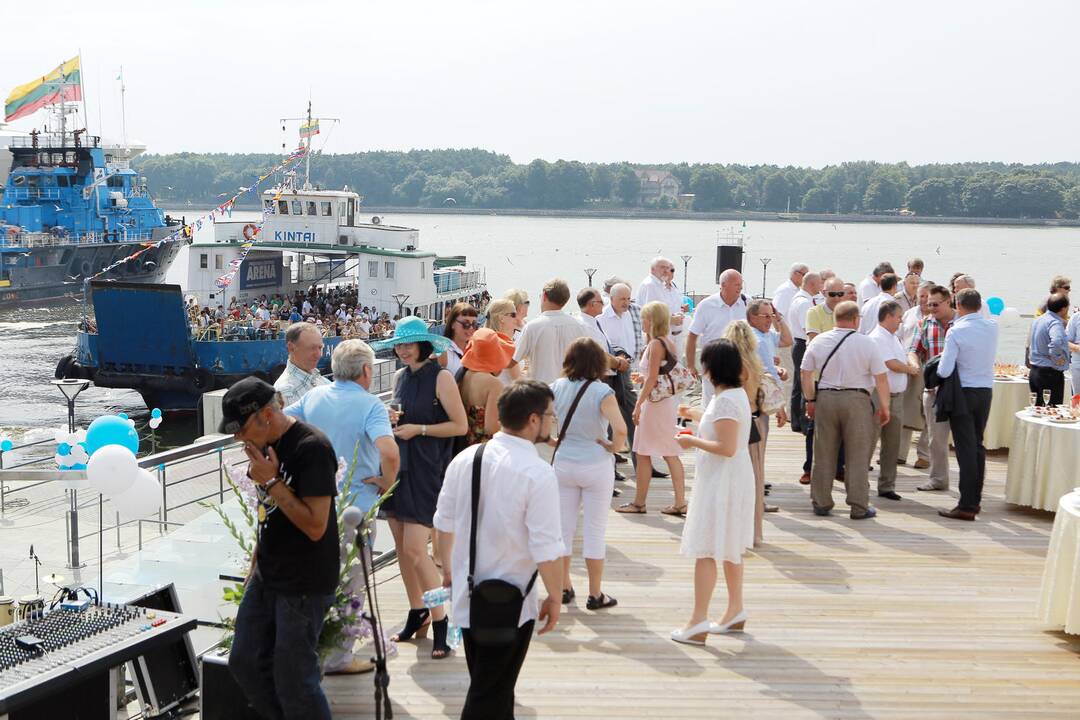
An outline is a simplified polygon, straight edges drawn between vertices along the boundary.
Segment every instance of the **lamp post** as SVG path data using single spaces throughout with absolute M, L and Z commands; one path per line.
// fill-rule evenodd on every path
M 69 496 L 70 508 L 67 512 L 69 528 L 69 555 L 67 567 L 72 569 L 85 567 L 80 561 L 78 527 L 78 515 L 77 490 L 72 489 Z M 66 398 L 68 409 L 68 425 L 69 433 L 75 433 L 75 401 L 78 395 L 89 386 L 90 381 L 81 379 L 58 379 L 50 381 L 53 385 L 59 388 Z
M 588 286 L 592 288 L 592 280 L 594 275 L 598 270 L 595 268 L 585 268 L 584 270 L 587 275 L 588 281 Z
M 767 269 L 767 265 L 771 262 L 771 258 L 766 257 L 762 257 L 760 260 L 763 266 L 763 281 L 761 297 L 764 298 L 766 295 Z
M 409 299 L 410 295 L 403 293 L 394 293 L 391 297 L 397 302 L 398 306 L 398 317 L 400 318 L 403 314 L 403 307 L 405 302 Z
M 692 257 L 691 255 L 682 255 L 680 256 L 684 263 L 684 294 L 689 295 L 688 272 L 688 263 Z

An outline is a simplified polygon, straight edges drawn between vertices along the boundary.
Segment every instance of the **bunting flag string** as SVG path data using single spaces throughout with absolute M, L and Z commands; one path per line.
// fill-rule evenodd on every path
M 88 286 L 89 281 L 106 274 L 120 266 L 136 259 L 148 250 L 161 248 L 169 243 L 192 238 L 194 233 L 202 229 L 204 222 L 215 223 L 214 213 L 231 218 L 235 202 L 247 194 L 258 194 L 261 184 L 277 172 L 294 170 L 304 158 L 308 150 L 304 147 L 299 147 L 277 165 L 266 173 L 259 176 L 257 181 L 252 186 L 244 188 L 228 200 L 163 238 L 154 242 L 140 242 L 141 248 L 109 265 L 93 275 L 85 278 L 84 287 Z M 239 267 L 239 262 L 235 268 L 215 281 L 222 290 L 228 286 Z M 270 213 L 265 205 L 262 209 L 262 216 L 256 225 L 255 238 Z M 240 263 L 250 250 L 252 243 L 246 243 L 240 247 L 245 248 Z M 279 190 L 274 196 L 275 201 L 282 196 Z

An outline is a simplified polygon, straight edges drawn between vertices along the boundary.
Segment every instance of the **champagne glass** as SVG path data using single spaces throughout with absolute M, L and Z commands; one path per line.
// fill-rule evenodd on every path
M 1050 389 L 1042 389 L 1042 395 L 1043 405 L 1049 407 L 1050 405 L 1050 401 L 1051 393 Z
M 1038 396 L 1036 392 L 1033 391 L 1029 393 L 1029 409 L 1033 409 L 1037 406 Z
M 400 402 L 392 402 L 387 406 L 391 412 L 391 418 L 390 418 L 392 426 L 397 426 L 400 420 L 403 415 L 402 410 L 402 406 Z

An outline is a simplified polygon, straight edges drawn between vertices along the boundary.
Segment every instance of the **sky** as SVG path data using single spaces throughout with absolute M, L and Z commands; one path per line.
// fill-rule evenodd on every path
M 704 162 L 820 166 L 855 160 L 916 163 L 990 160 L 1030 163 L 1076 160 L 1080 87 L 1075 79 L 1080 53 L 1080 2 L 953 0 L 891 2 L 874 0 L 610 2 L 606 0 L 344 2 L 152 1 L 81 3 L 53 0 L 45 33 L 38 7 L 24 2 L 7 7 L 0 95 L 81 52 L 90 132 L 112 138 L 121 137 L 119 69 L 124 69 L 127 135 L 146 144 L 149 152 L 274 152 L 296 143 L 296 124 L 283 132 L 278 118 L 302 116 L 310 94 L 317 115 L 326 118 L 314 147 L 332 153 L 419 148 L 478 147 L 507 154 L 521 164 L 536 158 L 608 162 Z M 42 113 L 11 125 L 25 130 L 44 122 Z

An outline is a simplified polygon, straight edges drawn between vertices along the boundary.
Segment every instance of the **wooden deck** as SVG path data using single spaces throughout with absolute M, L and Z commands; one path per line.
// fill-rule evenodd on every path
M 518 687 L 518 717 L 559 718 L 997 718 L 1080 718 L 1080 639 L 1043 628 L 1033 617 L 1053 515 L 1007 506 L 1003 500 L 1006 455 L 991 455 L 982 515 L 974 524 L 940 518 L 935 510 L 954 505 L 956 494 L 915 492 L 926 473 L 900 467 L 900 502 L 881 500 L 875 521 L 849 521 L 839 484 L 835 515 L 821 519 L 811 513 L 808 489 L 796 483 L 801 463 L 801 435 L 772 429 L 766 469 L 780 513 L 766 516 L 766 544 L 746 558 L 746 604 L 750 617 L 745 635 L 711 636 L 705 649 L 674 644 L 668 632 L 686 621 L 691 605 L 692 564 L 677 553 L 682 521 L 655 512 L 671 500 L 669 481 L 654 481 L 648 516 L 610 516 L 605 589 L 621 603 L 611 611 L 591 612 L 584 609 L 584 562 L 575 557 L 576 605 L 563 614 L 557 631 L 533 641 Z M 430 661 L 430 640 L 403 645 L 391 664 L 391 695 L 396 719 L 457 717 L 468 682 L 463 652 L 446 661 Z M 371 675 L 326 679 L 335 718 L 372 717 Z M 399 579 L 384 571 L 380 595 L 384 621 L 395 627 L 403 621 L 407 604 Z M 713 606 L 714 618 L 724 611 L 722 579 Z

